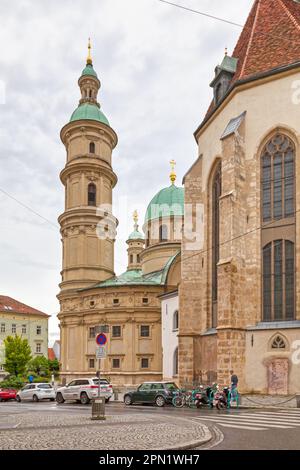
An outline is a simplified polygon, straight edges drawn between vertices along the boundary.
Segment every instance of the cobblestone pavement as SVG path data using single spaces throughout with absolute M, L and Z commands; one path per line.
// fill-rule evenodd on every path
M 212 436 L 209 430 L 205 425 L 183 418 L 170 418 L 170 416 L 147 416 L 139 414 L 107 416 L 107 421 L 91 421 L 90 417 L 73 413 L 69 415 L 56 413 L 6 415 L 0 417 L 0 449 L 4 450 L 19 449 L 39 450 L 56 449 L 103 450 L 155 450 L 193 448 L 210 441 Z

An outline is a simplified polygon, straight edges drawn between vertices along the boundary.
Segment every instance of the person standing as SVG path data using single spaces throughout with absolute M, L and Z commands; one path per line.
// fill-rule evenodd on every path
M 233 370 L 230 371 L 231 377 L 231 384 L 232 388 L 237 388 L 238 384 L 238 377 L 234 372 Z

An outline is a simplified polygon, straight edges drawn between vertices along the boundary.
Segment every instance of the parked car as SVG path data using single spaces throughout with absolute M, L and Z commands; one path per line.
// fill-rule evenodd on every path
M 175 393 L 178 389 L 177 385 L 173 382 L 146 382 L 140 385 L 136 391 L 127 392 L 124 396 L 124 402 L 127 406 L 135 404 L 144 404 L 148 403 L 155 404 L 159 407 L 162 407 L 166 404 L 171 404 Z
M 56 394 L 56 399 L 57 403 L 61 404 L 65 402 L 70 400 L 79 402 L 82 404 L 87 404 L 93 399 L 98 397 L 99 383 L 99 378 L 82 378 L 71 381 L 68 385 L 58 388 Z M 102 380 L 100 377 L 100 396 L 105 397 L 105 402 L 108 403 L 113 394 L 113 390 L 112 386 L 107 379 L 103 378 Z
M 11 400 L 15 400 L 16 398 L 17 391 L 14 389 L 10 389 L 0 388 L 0 402 L 5 401 Z
M 55 391 L 51 384 L 47 383 L 37 383 L 33 384 L 29 384 L 25 386 L 17 393 L 16 398 L 17 401 L 20 402 L 24 400 L 28 400 L 36 402 L 47 399 L 51 401 L 55 401 Z

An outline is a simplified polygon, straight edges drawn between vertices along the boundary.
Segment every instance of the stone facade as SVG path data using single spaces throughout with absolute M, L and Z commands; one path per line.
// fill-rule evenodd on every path
M 182 249 L 182 276 L 180 292 L 179 370 L 181 382 L 208 381 L 213 377 L 221 384 L 229 384 L 231 370 L 238 374 L 240 391 L 268 393 L 296 393 L 300 387 L 300 379 L 296 377 L 299 366 L 293 362 L 290 347 L 300 335 L 299 291 L 300 283 L 296 280 L 296 296 L 295 319 L 287 325 L 283 322 L 267 324 L 263 332 L 259 327 L 263 320 L 262 303 L 261 155 L 265 144 L 278 132 L 288 136 L 295 145 L 297 157 L 299 153 L 299 107 L 293 103 L 292 90 L 300 69 L 298 69 L 255 80 L 236 88 L 216 111 L 212 118 L 197 131 L 195 136 L 199 146 L 199 157 L 184 179 L 186 203 L 193 205 L 195 214 L 196 205 L 203 205 L 204 211 L 203 229 L 204 233 L 204 243 L 202 249 L 191 250 L 190 240 L 184 239 Z M 219 200 L 220 222 L 219 234 L 220 256 L 217 268 L 218 286 L 217 311 L 217 327 L 213 329 L 212 320 L 212 181 L 217 163 L 221 162 L 222 193 Z M 268 350 L 268 343 L 275 333 L 286 337 L 286 349 Z M 230 121 L 247 111 L 235 132 L 221 138 Z M 296 206 L 296 228 L 299 222 L 300 196 L 298 183 L 295 196 Z M 300 241 L 296 237 L 296 273 L 299 269 L 299 257 Z M 296 182 L 300 175 L 299 158 L 296 158 Z

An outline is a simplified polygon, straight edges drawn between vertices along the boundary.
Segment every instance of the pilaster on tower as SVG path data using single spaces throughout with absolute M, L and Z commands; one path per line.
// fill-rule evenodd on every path
M 108 214 L 111 228 L 111 224 L 117 225 L 117 221 L 112 214 L 112 191 L 117 182 L 117 177 L 112 168 L 112 152 L 118 143 L 117 135 L 110 125 L 108 120 L 101 110 L 97 97 L 101 84 L 93 65 L 90 53 L 90 42 L 89 53 L 86 65 L 78 81 L 81 92 L 81 97 L 79 105 L 72 115 L 69 123 L 65 125 L 61 131 L 61 139 L 67 151 L 66 165 L 59 176 L 65 188 L 65 211 L 59 218 L 61 229 L 63 252 L 61 291 L 84 288 L 114 276 L 114 240 L 108 237 L 111 230 L 107 232 L 107 237 L 99 236 L 104 230 L 96 230 L 99 223 L 105 224 Z

